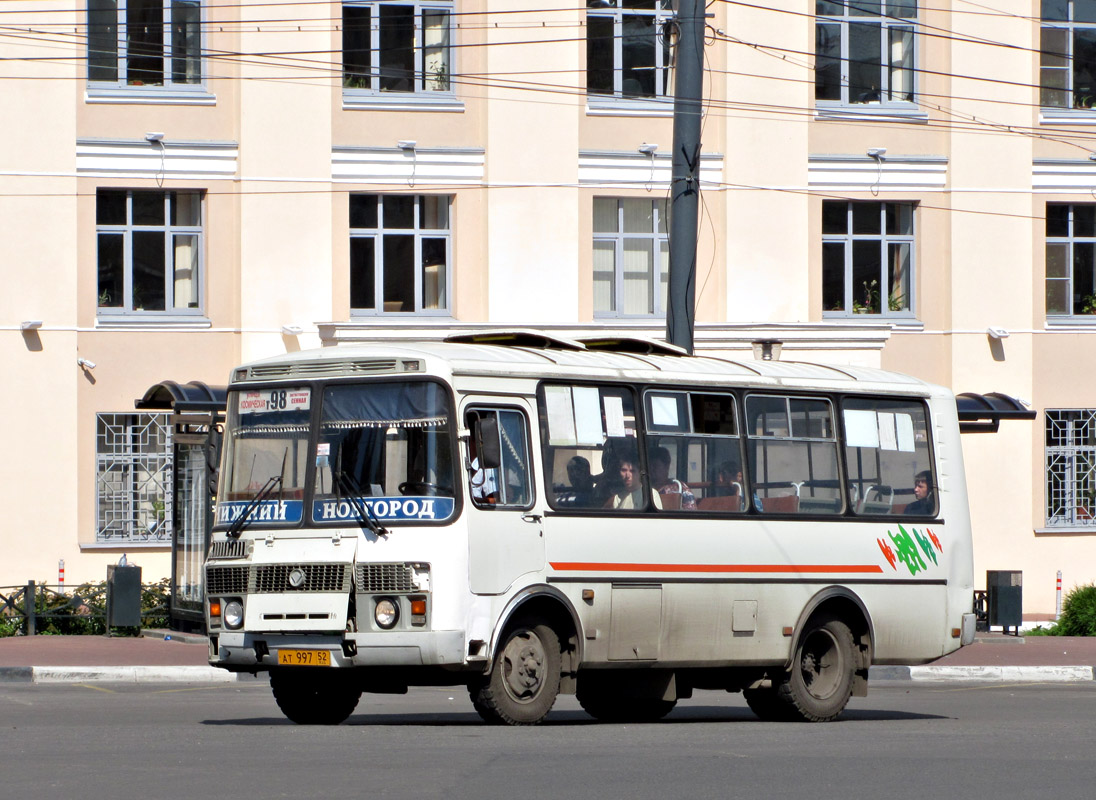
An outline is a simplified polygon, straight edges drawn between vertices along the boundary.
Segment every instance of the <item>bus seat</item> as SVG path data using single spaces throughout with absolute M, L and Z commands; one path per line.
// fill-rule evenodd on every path
M 799 497 L 793 494 L 791 495 L 765 497 L 762 500 L 763 511 L 766 513 L 798 513 Z
M 714 497 L 704 497 L 697 500 L 697 508 L 701 511 L 726 511 L 737 512 L 741 510 L 741 499 L 737 496 L 718 496 Z
M 661 507 L 664 510 L 680 510 L 681 506 L 681 493 L 660 493 Z

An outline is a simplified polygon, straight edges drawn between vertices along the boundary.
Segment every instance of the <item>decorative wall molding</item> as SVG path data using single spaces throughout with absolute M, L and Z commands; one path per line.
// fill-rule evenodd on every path
M 884 156 L 881 160 L 864 155 L 811 155 L 808 159 L 808 184 L 811 189 L 906 191 L 942 191 L 947 187 L 948 159 L 942 156 Z
M 412 149 L 369 147 L 337 146 L 332 148 L 331 169 L 332 181 L 367 184 L 392 184 L 403 183 L 414 184 L 473 185 L 480 184 L 484 181 L 485 153 L 482 148 L 422 148 Z
M 1096 162 L 1089 159 L 1068 160 L 1064 159 L 1035 159 L 1032 165 L 1032 191 L 1044 193 L 1080 193 L 1091 194 L 1096 192 Z
M 98 139 L 78 139 L 76 143 L 76 173 L 78 177 L 126 177 L 184 179 L 235 179 L 238 168 L 239 145 L 235 142 L 199 141 L 174 141 L 166 138 L 158 143 L 144 140 Z
M 672 174 L 672 158 L 669 152 L 650 155 L 634 151 L 580 151 L 578 167 L 579 185 L 603 188 L 631 188 L 648 185 L 664 188 L 670 185 Z M 724 158 L 721 153 L 701 153 L 701 183 L 720 184 L 723 179 Z

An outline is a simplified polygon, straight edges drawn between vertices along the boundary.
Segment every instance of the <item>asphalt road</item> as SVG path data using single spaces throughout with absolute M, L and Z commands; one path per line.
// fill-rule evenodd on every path
M 134 684 L 0 686 L 0 799 L 69 797 L 136 798 L 513 798 L 811 798 L 986 798 L 1092 798 L 1096 770 L 1091 749 L 1096 726 L 1096 687 L 1093 683 L 1025 686 L 898 686 L 873 689 L 870 698 L 854 698 L 841 721 L 825 725 L 762 723 L 754 719 L 739 695 L 700 691 L 657 725 L 606 725 L 592 722 L 570 697 L 561 698 L 546 724 L 537 728 L 488 727 L 479 721 L 462 690 L 417 689 L 404 696 L 365 696 L 349 722 L 337 727 L 297 727 L 281 717 L 264 681 L 197 686 Z

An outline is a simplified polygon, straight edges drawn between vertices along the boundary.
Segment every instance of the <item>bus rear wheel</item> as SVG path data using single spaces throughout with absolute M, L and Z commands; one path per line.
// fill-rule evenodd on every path
M 469 687 L 474 708 L 483 720 L 491 724 L 536 725 L 543 721 L 553 706 L 558 695 L 561 671 L 561 654 L 558 636 L 550 626 L 535 620 L 519 622 L 509 629 L 496 652 L 491 674 Z
M 347 719 L 355 709 L 362 693 L 361 689 L 346 675 L 327 670 L 319 672 L 305 668 L 271 670 L 270 679 L 272 691 L 276 701 L 285 716 L 295 723 L 305 725 L 336 725 Z
M 816 722 L 833 721 L 843 712 L 851 696 L 857 663 L 855 643 L 850 628 L 838 618 L 823 614 L 810 620 L 800 636 L 795 652 L 791 670 L 776 687 L 776 693 L 787 709 L 791 719 Z

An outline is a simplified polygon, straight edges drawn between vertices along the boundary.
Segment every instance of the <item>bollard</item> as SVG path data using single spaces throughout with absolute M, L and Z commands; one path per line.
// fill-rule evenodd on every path
M 62 593 L 64 591 L 65 577 L 65 563 L 63 558 L 59 559 L 58 574 L 58 582 Z
M 36 633 L 36 588 L 35 581 L 31 580 L 27 584 L 24 595 L 24 611 L 26 618 L 26 636 L 34 636 Z
M 1055 622 L 1060 619 L 1062 608 L 1062 570 L 1057 570 L 1056 593 L 1056 609 Z

